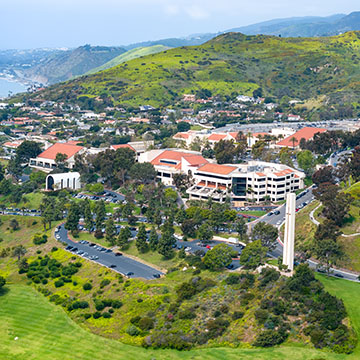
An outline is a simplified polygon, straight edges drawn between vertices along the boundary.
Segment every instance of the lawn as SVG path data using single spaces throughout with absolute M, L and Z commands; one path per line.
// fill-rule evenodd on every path
M 206 360 L 210 359 L 225 360 L 270 360 L 294 358 L 298 360 L 324 360 L 359 359 L 359 352 L 349 356 L 334 354 L 297 346 L 286 346 L 267 349 L 252 349 L 214 348 L 202 349 L 180 352 L 172 350 L 148 350 L 123 344 L 117 341 L 104 338 L 90 333 L 72 321 L 60 307 L 52 304 L 44 297 L 28 285 L 7 285 L 8 291 L 0 297 L 0 317 L 1 359 L 12 360 L 33 360 L 37 359 L 46 360 L 71 360 L 76 359 L 80 360 L 107 359 L 120 360 L 124 359 L 161 360 L 176 359 Z M 334 282 L 325 280 L 325 284 L 332 291 L 337 293 L 341 290 L 345 302 L 351 304 L 349 311 L 354 318 L 354 325 L 359 331 L 359 314 L 355 305 L 359 306 L 359 301 L 353 301 L 359 298 L 353 283 L 349 285 L 339 279 Z
M 0 199 L 0 203 L 5 206 L 8 207 L 24 208 L 33 209 L 39 209 L 41 203 L 44 195 L 42 193 L 38 192 L 35 192 L 24 195 L 22 201 L 17 204 L 12 203 L 9 199 L 9 196 L 1 196 Z

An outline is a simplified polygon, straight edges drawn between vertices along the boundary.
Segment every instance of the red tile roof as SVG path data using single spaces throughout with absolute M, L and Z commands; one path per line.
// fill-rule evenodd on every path
M 40 154 L 38 157 L 48 159 L 55 160 L 56 156 L 58 153 L 65 154 L 67 155 L 67 159 L 68 159 L 73 156 L 81 150 L 83 149 L 83 147 L 66 143 L 56 143 Z
M 114 150 L 116 150 L 120 148 L 128 148 L 134 151 L 136 150 L 130 145 L 128 144 L 120 144 L 118 145 L 111 145 L 111 148 Z
M 177 139 L 175 138 L 179 138 L 188 139 L 190 135 L 191 134 L 185 133 L 183 133 L 181 132 L 176 134 L 172 137 L 174 138 Z
M 287 147 L 293 147 L 293 143 L 292 138 L 295 138 L 296 140 L 294 144 L 296 146 L 294 147 L 299 146 L 300 141 L 303 137 L 306 140 L 311 140 L 317 132 L 318 133 L 322 133 L 326 131 L 326 129 L 321 128 L 305 127 L 304 128 L 298 131 L 294 134 L 284 139 L 277 143 L 277 145 Z
M 221 175 L 227 175 L 237 169 L 237 167 L 232 166 L 222 165 L 209 163 L 202 166 L 198 169 L 198 171 L 210 173 L 213 173 Z
M 224 140 L 226 138 L 226 134 L 211 134 L 208 138 L 209 141 L 217 141 Z
M 207 163 L 207 160 L 200 155 L 189 153 L 177 151 L 170 150 L 166 150 L 163 152 L 150 162 L 154 165 L 159 165 L 173 167 L 179 169 L 181 168 L 181 160 L 184 159 L 193 166 L 199 166 Z M 176 162 L 176 164 L 163 163 L 161 160 L 168 160 Z

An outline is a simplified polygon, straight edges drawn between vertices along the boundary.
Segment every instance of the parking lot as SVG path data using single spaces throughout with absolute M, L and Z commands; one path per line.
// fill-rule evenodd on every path
M 94 261 L 104 266 L 130 278 L 134 277 L 138 277 L 146 279 L 153 279 L 161 276 L 164 273 L 152 267 L 130 258 L 120 252 L 115 252 L 111 250 L 87 241 L 83 241 L 77 242 L 73 241 L 68 237 L 68 233 L 63 224 L 56 229 L 55 234 L 56 239 L 66 245 L 66 250 L 84 258 L 90 261 Z

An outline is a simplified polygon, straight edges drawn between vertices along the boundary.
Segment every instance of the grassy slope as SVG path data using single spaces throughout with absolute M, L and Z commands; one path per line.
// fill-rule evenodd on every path
M 125 53 L 118 56 L 106 63 L 99 67 L 93 69 L 88 72 L 87 75 L 93 74 L 100 71 L 106 70 L 113 67 L 125 62 L 138 58 L 152 54 L 155 54 L 169 49 L 171 48 L 161 45 L 153 45 L 155 46 L 144 47 L 140 47 L 130 50 Z
M 10 285 L 6 294 L 0 297 L 0 317 L 1 359 L 13 360 L 28 359 L 56 360 L 77 359 L 81 360 L 94 359 L 140 359 L 196 359 L 200 360 L 213 359 L 244 359 L 269 360 L 294 358 L 298 360 L 323 359 L 357 359 L 358 352 L 351 356 L 336 355 L 315 350 L 298 347 L 286 347 L 267 349 L 236 349 L 226 348 L 204 349 L 181 352 L 166 350 L 147 350 L 127 345 L 92 334 L 83 329 L 68 318 L 61 308 L 50 303 L 45 298 L 30 287 L 22 285 Z M 345 301 L 354 296 L 354 291 L 351 287 L 343 286 L 350 291 Z M 353 314 L 356 312 L 356 308 L 352 308 L 349 313 Z M 338 291 L 340 287 L 336 286 L 334 291 Z M 359 331 L 358 319 L 356 325 Z M 343 285 L 342 281 L 339 285 Z
M 127 62 L 105 71 L 77 79 L 66 83 L 51 87 L 32 96 L 50 99 L 61 99 L 65 97 L 76 100 L 79 96 L 95 97 L 101 94 L 111 97 L 115 103 L 132 105 L 149 104 L 157 106 L 170 103 L 180 98 L 182 94 L 204 88 L 212 90 L 213 94 L 229 95 L 233 93 L 251 94 L 254 89 L 261 87 L 265 90 L 265 94 L 276 95 L 285 89 L 289 96 L 304 99 L 316 97 L 320 94 L 329 94 L 333 101 L 357 99 L 357 84 L 360 80 L 359 56 L 360 40 L 360 32 L 350 32 L 336 37 L 312 38 L 282 38 L 271 36 L 247 36 L 236 33 L 224 34 L 200 46 L 181 47 Z

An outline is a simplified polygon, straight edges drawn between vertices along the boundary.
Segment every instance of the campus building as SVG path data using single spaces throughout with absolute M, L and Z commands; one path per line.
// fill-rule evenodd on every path
M 191 199 L 206 200 L 211 197 L 214 201 L 223 202 L 229 197 L 235 206 L 241 206 L 245 203 L 250 202 L 258 203 L 267 200 L 274 202 L 282 201 L 286 199 L 286 194 L 293 192 L 304 187 L 304 182 L 305 174 L 289 167 L 285 165 L 256 161 L 251 161 L 247 164 L 225 165 L 211 164 L 209 163 L 199 167 L 194 173 L 195 185 L 188 189 L 187 192 Z
M 209 163 L 200 153 L 174 149 L 167 149 L 165 150 L 151 150 L 140 155 L 138 161 L 141 162 L 150 162 L 154 167 L 157 172 L 157 178 L 166 185 L 173 185 L 173 178 L 174 174 L 193 174 L 198 168 L 200 166 Z
M 65 173 L 51 174 L 46 177 L 46 189 L 47 191 L 51 191 L 65 189 L 77 190 L 81 188 L 80 175 L 78 172 L 68 172 L 70 173 Z
M 49 173 L 57 167 L 56 162 L 56 155 L 60 153 L 66 155 L 66 163 L 68 168 L 71 169 L 75 166 L 75 155 L 84 151 L 86 151 L 84 147 L 76 145 L 72 143 L 56 143 L 51 146 L 40 154 L 35 158 L 31 158 L 29 164 L 30 167 Z

